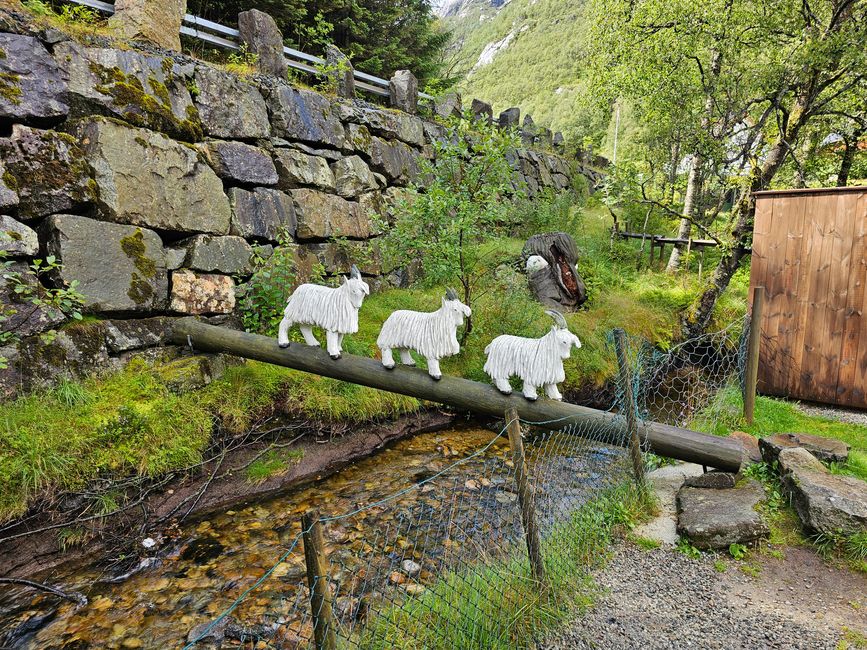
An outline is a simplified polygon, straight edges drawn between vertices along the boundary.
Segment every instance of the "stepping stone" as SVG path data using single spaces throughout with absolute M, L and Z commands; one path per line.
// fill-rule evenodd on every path
M 732 543 L 747 544 L 767 536 L 769 532 L 769 528 L 755 508 L 765 497 L 764 489 L 758 482 L 750 480 L 741 486 L 730 489 L 711 489 L 683 486 L 677 494 L 677 507 L 678 517 L 677 530 L 680 535 L 687 537 L 694 546 L 701 549 L 727 549 Z
M 804 448 L 781 450 L 778 455 L 784 490 L 789 497 L 805 528 L 810 531 L 826 533 L 855 533 L 867 530 L 867 483 L 854 477 L 831 474 L 819 460 Z
M 685 487 L 690 487 L 710 489 L 731 489 L 735 487 L 736 483 L 736 478 L 735 474 L 717 471 L 712 471 L 696 476 L 687 478 L 682 485 Z
M 771 463 L 777 459 L 781 450 L 802 447 L 812 454 L 821 461 L 845 463 L 849 453 L 849 445 L 839 440 L 803 433 L 779 433 L 759 440 L 760 449 L 765 462 Z

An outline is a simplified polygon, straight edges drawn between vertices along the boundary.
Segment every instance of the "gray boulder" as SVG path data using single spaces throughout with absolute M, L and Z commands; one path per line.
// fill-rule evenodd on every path
M 323 239 L 331 237 L 346 237 L 358 239 L 368 238 L 371 234 L 370 220 L 366 215 L 359 215 L 358 204 L 336 196 L 309 189 L 297 189 L 292 191 L 297 221 L 296 235 L 299 240 L 316 239 Z
M 105 119 L 98 118 L 77 124 L 76 132 L 85 147 L 86 158 L 94 168 L 99 197 L 98 208 L 100 217 L 108 221 L 181 232 L 228 233 L 231 213 L 221 181 L 210 167 L 200 159 L 196 151 L 152 131 L 130 127 Z
M 418 109 L 418 81 L 411 71 L 407 70 L 397 70 L 389 81 L 389 91 L 390 105 L 395 108 L 414 115 Z
M 825 462 L 832 462 L 845 463 L 849 453 L 849 445 L 840 440 L 802 433 L 781 433 L 759 439 L 759 448 L 765 462 L 772 463 L 776 460 L 782 450 L 801 447 L 805 449 L 818 459 Z
M 342 103 L 337 108 L 338 117 L 344 122 L 353 123 L 365 126 L 371 131 L 388 139 L 397 139 L 414 146 L 422 146 L 425 142 L 424 122 L 418 117 L 393 111 L 382 110 L 356 104 Z
M 252 248 L 242 237 L 234 236 L 223 236 L 198 235 L 184 240 L 173 247 L 182 249 L 186 251 L 183 266 L 190 269 L 207 272 L 214 272 L 232 275 L 237 274 L 246 274 L 250 272 L 250 262 L 253 252 Z
M 519 126 L 520 122 L 520 109 L 516 107 L 512 107 L 501 112 L 498 119 L 498 123 L 501 128 L 514 128 Z
M 419 162 L 419 154 L 405 143 L 398 141 L 388 141 L 374 136 L 371 138 L 369 159 L 371 167 L 375 170 L 383 174 L 391 181 L 399 185 L 404 185 L 416 179 L 420 171 Z
M 493 107 L 488 103 L 478 99 L 473 99 L 471 106 L 471 110 L 474 120 L 482 121 L 490 125 L 493 121 Z
M 134 350 L 151 347 L 165 345 L 170 343 L 173 319 L 162 316 L 150 318 L 140 319 L 108 320 L 104 321 L 106 345 L 111 353 L 116 355 Z
M 0 120 L 22 122 L 39 126 L 45 126 L 63 120 L 70 111 L 66 102 L 67 86 L 65 75 L 39 41 L 32 37 L 0 32 Z
M 207 65 L 197 65 L 195 72 L 195 100 L 204 133 L 212 137 L 232 139 L 252 139 L 269 137 L 271 130 L 265 100 L 255 87 L 245 82 L 236 75 L 221 71 Z
M 363 193 L 378 189 L 378 183 L 370 169 L 359 156 L 350 156 L 333 163 L 332 168 L 335 179 L 335 188 L 338 195 L 347 198 L 354 198 Z
M 280 85 L 268 95 L 267 103 L 271 117 L 272 130 L 275 136 L 341 149 L 345 142 L 344 128 L 332 109 L 331 101 L 326 97 L 316 92 L 294 88 L 288 85 Z
M 232 209 L 231 226 L 231 234 L 249 238 L 262 239 L 273 242 L 279 241 L 281 231 L 285 231 L 289 237 L 295 237 L 296 219 L 292 196 L 278 190 L 263 188 L 257 188 L 251 191 L 238 188 L 231 188 L 228 193 Z
M 275 76 L 281 79 L 286 79 L 288 70 L 287 64 L 283 51 L 283 36 L 274 19 L 269 15 L 256 9 L 252 9 L 238 14 L 237 21 L 240 40 L 248 46 L 248 51 L 257 56 L 257 68 L 261 73 Z
M 47 252 L 56 256 L 63 266 L 58 278 L 66 283 L 78 280 L 78 290 L 85 296 L 85 307 L 92 312 L 136 312 L 159 311 L 165 307 L 167 296 L 167 276 L 164 251 L 159 236 L 152 231 L 134 226 L 113 224 L 73 215 L 52 215 L 42 226 Z
M 530 263 L 527 269 L 529 286 L 534 296 L 542 304 L 565 311 L 574 310 L 587 300 L 586 286 L 577 269 L 578 249 L 572 237 L 566 233 L 554 233 L 536 234 L 526 241 L 522 254 L 522 259 L 526 265 L 530 257 L 541 257 L 545 263 L 540 269 Z
M 565 140 L 562 132 L 558 131 L 553 134 L 552 139 L 552 144 L 555 150 L 561 151 L 565 146 Z
M 831 535 L 840 533 L 851 534 L 867 531 L 867 483 L 854 477 L 831 474 L 819 460 L 804 448 L 787 448 L 781 450 L 778 455 L 783 486 L 807 531 L 825 533 Z
M 93 172 L 75 138 L 67 134 L 54 131 L 44 131 L 21 125 L 14 125 L 11 136 L 0 140 L 0 155 L 5 165 L 4 184 L 19 195 L 18 216 L 24 219 L 38 218 L 49 214 L 77 210 L 94 201 L 96 197 Z
M 380 275 L 383 271 L 380 248 L 377 240 L 360 241 L 350 240 L 340 244 L 333 242 L 307 243 L 298 245 L 294 251 L 294 255 L 299 277 L 304 278 L 309 277 L 314 265 L 321 264 L 327 274 L 332 275 L 349 273 L 352 265 L 356 265 L 363 274 L 373 276 Z
M 221 179 L 241 184 L 252 185 L 275 185 L 278 180 L 277 170 L 269 154 L 261 149 L 241 142 L 227 141 L 212 141 L 205 144 L 203 148 L 213 169 Z
M 434 114 L 443 119 L 447 119 L 453 117 L 461 118 L 462 114 L 462 103 L 461 96 L 457 93 L 451 92 L 439 98 L 434 101 Z
M 326 62 L 330 70 L 328 74 L 332 81 L 337 96 L 342 98 L 351 99 L 355 97 L 355 87 L 354 70 L 349 58 L 338 48 L 332 44 L 327 44 L 325 50 L 326 58 Z
M 177 313 L 198 315 L 207 314 L 228 314 L 233 311 L 235 304 L 235 283 L 230 276 L 225 275 L 198 273 L 188 270 L 181 270 L 172 272 L 171 279 L 171 294 L 170 309 Z
M 754 542 L 769 535 L 769 528 L 755 508 L 759 504 L 765 499 L 764 489 L 758 482 L 750 480 L 740 487 L 729 489 L 708 489 L 696 487 L 682 487 L 677 493 L 677 533 L 687 537 L 694 546 L 701 549 L 727 549 L 732 543 L 745 544 Z
M 179 32 L 186 9 L 186 0 L 163 0 L 157 3 L 150 0 L 115 0 L 114 11 L 109 23 L 116 31 L 117 35 L 126 39 L 147 41 L 165 49 L 181 51 Z
M 36 232 L 27 226 L 5 215 L 0 215 L 0 252 L 11 258 L 35 256 L 40 248 Z
M 65 41 L 55 47 L 56 59 L 69 77 L 69 99 L 72 117 L 86 117 L 96 113 L 118 118 L 134 125 L 163 132 L 173 137 L 192 142 L 200 140 L 202 136 L 201 121 L 193 102 L 180 66 L 171 59 L 146 54 L 137 51 L 108 48 L 89 48 L 72 41 Z
M 736 484 L 737 476 L 731 473 L 718 471 L 711 471 L 695 476 L 687 477 L 684 481 L 683 486 L 708 489 L 729 489 L 734 488 Z
M 19 346 L 19 359 L 17 365 L 21 372 L 21 382 L 25 391 L 30 391 L 47 388 L 56 384 L 60 378 L 78 379 L 121 366 L 110 358 L 103 334 L 104 328 L 102 321 L 80 323 L 73 327 L 60 329 L 51 342 L 46 344 L 38 336 L 25 340 Z
M 64 314 L 58 310 L 34 305 L 27 300 L 26 294 L 16 293 L 15 286 L 19 281 L 31 291 L 35 293 L 39 291 L 40 285 L 39 280 L 26 263 L 22 262 L 14 262 L 8 268 L 0 269 L 0 312 L 4 317 L 0 322 L 0 333 L 12 333 L 19 338 L 25 338 L 49 330 L 66 320 Z M 14 283 L 13 276 L 17 279 Z
M 307 154 L 295 149 L 277 149 L 274 154 L 279 181 L 279 189 L 286 190 L 304 186 L 312 186 L 329 191 L 333 191 L 335 187 L 335 179 L 332 171 L 325 159 Z

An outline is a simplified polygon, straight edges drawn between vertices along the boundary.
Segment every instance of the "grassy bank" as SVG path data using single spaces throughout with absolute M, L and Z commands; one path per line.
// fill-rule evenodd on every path
M 494 650 L 515 648 L 522 641 L 539 637 L 543 631 L 554 628 L 577 610 L 590 604 L 597 589 L 589 578 L 590 570 L 604 561 L 606 551 L 613 538 L 624 535 L 654 510 L 655 505 L 647 495 L 630 484 L 625 484 L 598 495 L 541 539 L 548 587 L 543 589 L 532 577 L 525 550 L 521 545 L 504 559 L 483 561 L 446 573 L 417 597 L 410 597 L 377 613 L 365 627 L 359 646 L 368 650 L 382 650 L 394 648 L 483 648 Z

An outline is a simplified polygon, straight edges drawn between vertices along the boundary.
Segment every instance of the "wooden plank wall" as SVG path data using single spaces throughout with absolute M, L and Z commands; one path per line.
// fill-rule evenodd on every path
M 766 287 L 766 302 L 763 316 L 758 389 L 761 393 L 820 402 L 867 408 L 867 319 L 862 315 L 867 306 L 867 187 L 757 192 L 751 271 L 751 287 Z

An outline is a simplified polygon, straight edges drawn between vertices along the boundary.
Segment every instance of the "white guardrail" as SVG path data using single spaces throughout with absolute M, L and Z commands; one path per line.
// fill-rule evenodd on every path
M 195 38 L 224 49 L 239 50 L 239 30 L 189 14 L 185 14 L 179 34 Z M 316 66 L 327 64 L 324 59 L 284 46 L 284 54 L 290 67 L 311 74 L 322 74 Z M 354 69 L 355 84 L 357 88 L 384 97 L 389 97 L 389 81 Z M 107 14 L 114 14 L 113 5 L 97 0 L 67 0 L 72 3 L 89 7 Z M 420 98 L 432 99 L 430 95 L 419 93 Z

